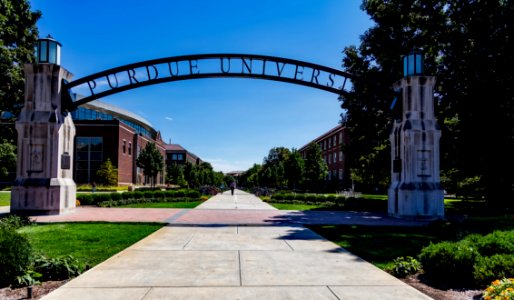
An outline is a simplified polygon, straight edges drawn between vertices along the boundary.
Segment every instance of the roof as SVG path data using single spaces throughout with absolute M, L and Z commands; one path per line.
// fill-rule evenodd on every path
M 313 143 L 315 143 L 339 131 L 344 130 L 345 127 L 343 125 L 339 124 L 337 126 L 333 128 L 314 139 L 309 142 L 300 148 L 299 151 L 303 151 L 304 150 L 310 145 Z
M 142 117 L 131 112 L 116 106 L 102 102 L 98 100 L 94 100 L 96 101 L 89 102 L 82 105 L 83 107 L 96 110 L 104 111 L 114 116 L 116 115 L 121 116 L 125 118 L 131 119 L 131 121 L 135 121 L 140 124 L 145 125 L 151 129 L 153 129 L 151 123 Z
M 165 147 L 166 150 L 173 151 L 188 151 L 180 145 L 178 144 L 166 144 Z

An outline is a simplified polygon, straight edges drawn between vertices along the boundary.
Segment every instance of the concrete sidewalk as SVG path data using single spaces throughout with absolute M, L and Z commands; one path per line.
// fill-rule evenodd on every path
M 313 232 L 299 225 L 284 224 L 272 226 L 245 226 L 245 221 L 238 225 L 214 225 L 207 219 L 206 225 L 189 226 L 185 224 L 178 226 L 170 224 L 71 281 L 42 299 L 256 299 L 432 299 L 415 289 L 366 262 Z M 212 209 L 191 210 L 215 213 L 218 207 L 224 207 L 223 211 L 228 211 L 225 205 L 232 205 L 233 211 L 240 214 L 250 211 L 276 211 L 268 207 L 264 209 L 256 197 L 238 192 L 237 197 L 226 194 L 211 198 L 205 206 Z

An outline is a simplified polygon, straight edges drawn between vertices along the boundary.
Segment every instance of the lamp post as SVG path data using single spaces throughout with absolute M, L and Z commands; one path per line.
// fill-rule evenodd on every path
M 404 77 L 412 76 L 416 76 L 423 75 L 424 69 L 423 71 L 424 63 L 424 56 L 422 52 L 418 50 L 415 50 L 404 56 L 403 57 L 403 69 Z
M 28 215 L 49 214 L 57 214 L 73 211 L 75 207 L 76 195 L 76 186 L 72 176 L 75 129 L 71 116 L 63 106 L 62 91 L 64 82 L 71 81 L 72 75 L 60 65 L 61 44 L 50 36 L 38 39 L 36 46 L 36 60 L 34 64 L 24 64 L 25 84 L 25 103 L 16 122 L 16 129 L 18 133 L 18 154 L 16 180 L 12 188 L 11 197 L 11 213 Z
M 39 64 L 53 64 L 60 65 L 61 44 L 49 35 L 45 38 L 41 38 L 37 40 L 36 53 L 36 62 Z
M 441 135 L 441 131 L 437 123 L 434 112 L 433 90 L 436 78 L 424 74 L 424 57 L 422 51 L 413 51 L 402 57 L 403 63 L 403 77 L 393 85 L 394 90 L 401 93 L 402 108 L 401 119 L 396 120 L 390 135 L 391 149 L 391 184 L 388 190 L 388 213 L 392 216 L 404 218 L 419 218 L 432 219 L 444 217 L 444 203 L 443 191 L 440 183 L 439 142 Z

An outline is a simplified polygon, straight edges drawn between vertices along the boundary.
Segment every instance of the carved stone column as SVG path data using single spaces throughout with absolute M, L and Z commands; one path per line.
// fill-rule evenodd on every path
M 74 210 L 76 198 L 76 186 L 72 176 L 75 127 L 70 115 L 62 111 L 61 100 L 62 79 L 69 81 L 73 75 L 57 64 L 43 63 L 41 64 L 28 64 L 24 66 L 25 74 L 25 104 L 16 123 L 18 135 L 18 144 L 17 178 L 11 194 L 11 212 L 18 214 L 58 214 Z
M 444 196 L 440 181 L 440 154 L 439 143 L 441 132 L 434 115 L 433 89 L 436 79 L 432 76 L 406 76 L 393 85 L 396 90 L 401 89 L 403 97 L 402 119 L 395 122 L 390 136 L 392 156 L 391 170 L 392 182 L 388 192 L 388 215 L 405 218 L 419 218 L 434 219 L 444 217 Z

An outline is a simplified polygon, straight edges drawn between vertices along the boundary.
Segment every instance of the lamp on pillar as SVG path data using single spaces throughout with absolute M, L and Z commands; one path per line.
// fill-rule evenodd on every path
M 25 85 L 25 99 L 24 106 L 16 122 L 16 129 L 18 133 L 18 151 L 16 180 L 11 191 L 11 213 L 28 215 L 57 214 L 73 211 L 75 207 L 76 195 L 76 186 L 73 180 L 73 160 L 75 128 L 71 115 L 66 113 L 63 106 L 62 95 L 64 82 L 71 81 L 72 74 L 60 65 L 61 44 L 50 36 L 38 39 L 36 47 L 36 63 L 24 65 Z
M 423 75 L 424 56 L 422 52 L 418 50 L 415 50 L 410 53 L 404 56 L 403 57 L 403 63 L 404 77 L 420 75 Z
M 444 217 L 444 197 L 440 179 L 439 144 L 441 132 L 434 114 L 434 101 L 433 96 L 436 77 L 424 74 L 424 54 L 420 51 L 413 51 L 402 57 L 404 76 L 392 86 L 402 103 L 401 110 L 401 119 L 396 120 L 390 135 L 391 149 L 391 184 L 388 190 L 388 213 L 392 216 L 404 218 L 424 218 L 432 219 Z
M 60 65 L 61 45 L 59 42 L 54 39 L 49 35 L 45 38 L 41 38 L 37 40 L 36 55 L 36 62 L 39 64 L 53 64 Z

